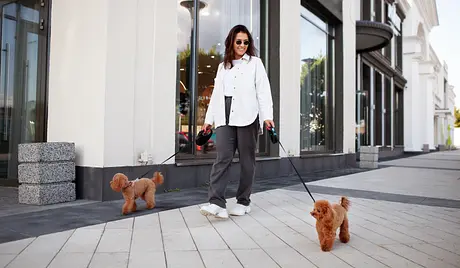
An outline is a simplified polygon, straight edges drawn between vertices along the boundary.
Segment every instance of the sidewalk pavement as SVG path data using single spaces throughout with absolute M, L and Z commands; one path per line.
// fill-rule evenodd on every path
M 460 267 L 460 173 L 460 151 L 436 153 L 381 163 L 381 169 L 308 183 L 316 199 L 327 199 L 336 203 L 342 194 L 349 196 L 352 203 L 349 214 L 351 237 L 349 244 L 343 244 L 337 239 L 333 251 L 325 253 L 320 250 L 315 227 L 315 221 L 309 214 L 313 203 L 301 184 L 257 193 L 252 196 L 252 210 L 249 215 L 222 220 L 202 216 L 197 205 L 119 220 L 11 242 L 0 245 L 0 267 L 38 268 L 43 267 L 184 267 L 188 268 L 199 267 L 416 267 Z M 236 199 L 228 199 L 228 206 L 234 205 Z

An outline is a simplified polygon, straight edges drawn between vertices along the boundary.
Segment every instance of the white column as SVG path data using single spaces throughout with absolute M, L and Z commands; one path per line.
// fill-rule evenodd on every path
M 435 136 L 434 140 L 435 140 L 434 144 L 436 147 L 439 143 L 441 139 L 440 126 L 440 120 L 439 116 L 436 116 L 433 121 L 434 121 L 434 128 Z
M 112 166 L 135 165 L 135 157 L 133 148 L 134 138 L 134 107 L 136 87 L 137 30 L 137 3 L 134 1 L 130 3 L 122 0 L 108 0 L 108 20 L 107 24 L 108 28 L 106 53 L 107 57 L 106 62 L 106 92 L 104 106 L 105 106 L 104 129 L 104 167 Z
M 154 54 L 150 61 L 153 66 L 153 74 L 152 78 L 153 87 L 151 88 L 152 94 L 150 101 L 147 105 L 151 108 L 150 113 L 150 131 L 146 130 L 144 134 L 150 138 L 150 145 L 148 148 L 153 157 L 153 162 L 158 164 L 162 162 L 175 152 L 176 138 L 176 128 L 175 124 L 176 112 L 176 62 L 177 34 L 178 25 L 177 20 L 177 1 L 171 1 L 155 0 L 154 15 L 154 35 L 155 39 L 154 44 Z M 175 158 L 171 158 L 166 164 L 175 162 Z M 143 131 L 143 128 L 139 128 L 135 131 Z M 153 0 L 143 0 L 148 2 Z
M 427 80 L 426 87 L 426 100 L 424 107 L 426 112 L 425 129 L 424 133 L 425 133 L 425 143 L 429 144 L 429 148 L 431 149 L 435 149 L 434 138 L 434 106 L 433 91 L 434 85 L 436 82 L 434 74 L 426 77 L 426 82 Z
M 443 138 L 444 139 L 440 140 L 440 144 L 446 145 L 446 144 L 448 137 L 449 133 L 447 128 L 448 124 L 448 120 L 447 116 L 443 114 L 441 118 L 442 124 L 442 128 L 441 130 L 443 134 Z
M 355 153 L 355 130 L 356 108 L 356 24 L 356 5 L 359 5 L 359 1 L 351 0 L 343 0 L 342 4 L 343 16 L 343 109 L 347 112 L 343 112 L 343 153 Z
M 296 1 L 280 1 L 280 53 L 280 82 L 280 115 L 279 126 L 280 140 L 289 154 L 299 155 L 300 149 L 300 57 L 300 46 L 309 44 L 301 44 L 300 33 L 300 3 Z M 283 151 L 280 147 L 280 156 L 285 156 Z
M 104 165 L 105 115 L 107 64 L 108 19 L 109 15 L 108 0 L 95 1 L 91 0 L 70 1 L 62 0 L 53 0 L 51 14 L 50 55 L 48 99 L 48 118 L 47 141 L 56 141 L 75 142 L 77 157 L 76 161 L 77 165 L 84 166 L 102 167 Z
M 72 141 L 76 143 L 77 155 L 77 165 L 95 167 L 128 166 L 137 165 L 140 152 L 146 151 L 151 154 L 154 162 L 161 162 L 175 151 L 175 116 L 176 52 L 177 32 L 170 29 L 177 29 L 177 1 L 144 0 L 132 1 L 115 0 L 81 1 L 74 3 L 62 0 L 54 0 L 52 9 L 51 46 L 48 124 L 48 141 Z
M 404 73 L 408 79 L 408 80 L 404 94 L 404 143 L 405 151 L 421 151 L 422 145 L 419 139 L 420 134 L 419 129 L 420 122 L 423 118 L 420 114 L 419 104 L 421 101 L 421 95 L 419 72 L 419 62 L 410 55 L 404 55 Z

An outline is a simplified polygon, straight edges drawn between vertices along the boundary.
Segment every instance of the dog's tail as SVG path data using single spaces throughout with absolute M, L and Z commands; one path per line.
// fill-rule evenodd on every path
M 164 183 L 164 178 L 162 174 L 160 173 L 162 172 L 155 172 L 153 178 L 152 177 L 153 182 L 157 185 L 160 185 Z
M 348 211 L 350 206 L 350 202 L 348 198 L 343 196 L 342 195 L 340 203 L 343 208 L 347 211 Z

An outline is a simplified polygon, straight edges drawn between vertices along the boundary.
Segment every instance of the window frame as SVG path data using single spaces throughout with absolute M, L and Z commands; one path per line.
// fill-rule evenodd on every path
M 314 1 L 309 2 L 302 0 L 301 3 L 301 8 L 304 8 L 326 24 L 327 30 L 325 29 L 301 14 L 299 14 L 301 19 L 304 19 L 327 35 L 327 47 L 326 52 L 327 62 L 325 80 L 326 78 L 326 90 L 328 98 L 326 100 L 326 117 L 324 121 L 325 123 L 325 136 L 326 150 L 306 150 L 303 147 L 302 141 L 299 142 L 299 149 L 300 155 L 330 154 L 340 152 L 342 152 L 341 144 L 343 144 L 337 140 L 342 138 L 343 133 L 337 133 L 342 130 L 342 120 L 338 119 L 337 112 L 341 107 L 336 104 L 342 99 L 338 99 L 337 94 L 339 89 L 338 85 L 342 79 L 341 77 L 337 77 L 337 72 L 341 70 L 340 63 L 342 61 L 336 61 L 336 58 L 340 58 L 342 52 L 340 48 L 337 47 L 341 45 L 341 34 L 337 26 L 337 25 L 342 23 L 326 9 Z M 301 135 L 299 132 L 299 139 L 301 139 Z M 299 117 L 299 119 L 299 125 L 301 122 Z M 299 97 L 299 102 L 302 100 Z
M 279 13 L 277 17 L 275 11 L 279 10 L 279 5 L 273 0 L 258 0 L 260 3 L 260 16 L 259 20 L 260 28 L 260 46 L 258 55 L 264 64 L 271 84 L 273 101 L 274 115 L 274 121 L 277 122 L 279 118 L 279 68 L 273 67 L 279 64 L 279 59 L 269 60 L 273 56 L 270 47 L 277 47 L 279 36 Z M 216 158 L 216 153 L 212 152 L 205 154 L 197 154 L 196 147 L 194 143 L 197 132 L 196 130 L 197 126 L 198 86 L 198 68 L 200 20 L 199 10 L 193 9 L 195 13 L 191 14 L 194 26 L 191 29 L 192 38 L 189 44 L 191 48 L 189 62 L 191 71 L 189 89 L 191 93 L 189 103 L 189 119 L 192 123 L 189 132 L 189 141 L 192 145 L 191 151 L 187 151 L 177 154 L 176 160 L 208 160 Z M 277 155 L 279 150 L 270 144 L 267 132 L 263 127 L 263 134 L 258 136 L 257 157 L 263 157 Z M 179 143 L 178 134 L 175 130 L 175 150 L 179 151 Z M 176 96 L 176 106 L 179 104 L 179 96 Z M 193 0 L 196 7 L 200 0 Z M 179 84 L 180 78 L 176 77 L 177 84 Z M 237 152 L 233 158 L 239 158 Z M 258 152 L 261 148 L 266 149 L 262 152 Z M 174 124 L 178 124 L 176 116 Z M 177 69 L 178 74 L 180 67 L 178 64 Z M 271 36 L 276 38 L 267 38 Z M 178 91 L 176 88 L 176 95 Z

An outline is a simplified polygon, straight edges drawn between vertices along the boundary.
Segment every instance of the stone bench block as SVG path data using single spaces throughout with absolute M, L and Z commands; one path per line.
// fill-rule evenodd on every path
M 371 153 L 378 154 L 379 152 L 379 148 L 377 147 L 365 146 L 361 146 L 360 148 L 360 152 L 363 153 Z
M 44 162 L 67 161 L 75 161 L 75 144 L 68 142 L 46 142 L 44 143 L 33 143 L 19 144 L 18 149 L 18 159 L 19 163 L 30 162 Z
M 426 153 L 430 152 L 429 145 L 430 144 L 423 144 L 422 151 Z
M 41 162 L 39 163 L 25 163 L 19 164 L 18 169 L 18 179 L 19 183 L 38 184 L 43 184 L 61 182 L 71 182 L 75 180 L 75 162 L 53 162 L 51 163 Z
M 359 167 L 365 169 L 377 169 L 378 167 L 378 162 L 368 161 L 362 161 L 362 159 L 359 163 Z
M 23 184 L 19 186 L 18 191 L 19 203 L 23 204 L 38 205 L 46 205 L 67 202 L 75 201 L 76 197 L 75 192 L 75 183 L 65 182 L 67 183 L 43 184 Z
M 377 153 L 363 153 L 361 152 L 359 156 L 360 156 L 360 160 L 363 161 L 378 162 L 379 154 Z

